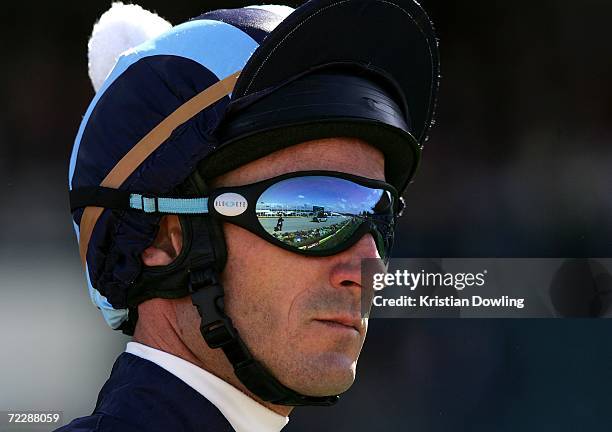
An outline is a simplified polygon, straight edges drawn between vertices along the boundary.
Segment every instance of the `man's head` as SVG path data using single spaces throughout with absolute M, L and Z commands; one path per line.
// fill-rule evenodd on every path
M 330 405 L 352 382 L 365 331 L 361 305 L 360 261 L 390 253 L 395 219 L 401 212 L 399 196 L 414 175 L 433 115 L 438 82 L 437 40 L 427 15 L 414 0 L 310 0 L 291 14 L 254 7 L 210 12 L 159 35 L 155 39 L 124 52 L 89 107 L 76 139 L 70 166 L 71 206 L 92 298 L 112 328 L 147 337 L 161 347 L 183 346 L 179 355 L 215 371 L 228 381 L 241 383 L 260 399 L 286 405 Z M 336 194 L 333 203 L 350 202 L 353 207 L 331 209 L 320 200 L 307 207 L 287 203 L 279 190 L 296 180 L 305 191 L 322 188 L 320 178 Z M 245 194 L 221 199 L 220 187 L 228 187 Z M 269 200 L 263 196 L 274 189 L 280 200 Z M 155 321 L 166 323 L 163 335 Z M 311 217 L 298 224 L 294 217 Z
M 285 250 L 266 241 L 246 230 L 227 222 L 223 226 L 228 252 L 228 261 L 222 276 L 225 293 L 226 311 L 253 354 L 285 385 L 304 394 L 319 396 L 341 393 L 354 381 L 356 362 L 367 331 L 367 319 L 361 317 L 361 259 L 379 257 L 373 237 L 368 233 L 349 249 L 330 257 L 309 257 Z M 247 164 L 215 179 L 212 187 L 240 186 L 287 173 L 310 170 L 338 171 L 384 181 L 384 158 L 379 150 L 360 140 L 349 138 L 329 138 L 298 144 Z M 184 342 L 202 363 L 210 362 L 211 353 L 199 334 L 200 317 L 188 298 L 174 301 L 176 324 Z M 181 229 L 177 218 L 164 221 L 156 242 L 143 253 L 143 262 L 147 265 L 169 264 L 178 253 L 177 230 Z M 140 309 L 139 323 L 164 319 L 157 308 L 145 306 Z

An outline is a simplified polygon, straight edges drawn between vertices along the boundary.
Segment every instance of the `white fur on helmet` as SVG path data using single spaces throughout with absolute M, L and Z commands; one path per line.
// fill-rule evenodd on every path
M 115 65 L 117 60 L 122 53 L 139 45 L 144 42 L 157 36 L 171 28 L 171 24 L 153 12 L 148 11 L 137 5 L 116 2 L 112 4 L 111 8 L 105 12 L 94 26 L 92 34 L 88 44 L 88 62 L 89 76 L 96 91 L 100 88 Z

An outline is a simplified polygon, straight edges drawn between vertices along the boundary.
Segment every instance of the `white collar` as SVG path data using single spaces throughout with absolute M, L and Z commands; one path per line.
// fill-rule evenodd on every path
M 257 402 L 230 384 L 207 371 L 181 358 L 157 349 L 135 342 L 128 342 L 126 352 L 152 362 L 169 372 L 190 386 L 217 407 L 229 422 L 236 432 L 278 432 L 288 423 L 289 418 L 276 413 Z

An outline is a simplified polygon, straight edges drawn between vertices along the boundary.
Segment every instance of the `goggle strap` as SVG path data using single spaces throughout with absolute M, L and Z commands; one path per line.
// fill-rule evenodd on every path
M 130 208 L 143 211 L 147 213 L 176 214 L 208 214 L 208 197 L 192 198 L 179 198 L 157 197 L 149 197 L 138 194 L 130 194 Z
M 110 188 L 100 187 L 85 187 L 83 188 L 77 188 L 70 191 L 70 203 L 72 211 L 84 207 L 88 206 L 122 210 L 139 210 L 149 214 L 208 214 L 208 197 L 159 197 L 128 192 Z

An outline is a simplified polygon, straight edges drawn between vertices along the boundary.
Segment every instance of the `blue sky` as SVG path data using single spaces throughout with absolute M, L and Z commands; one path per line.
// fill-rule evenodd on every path
M 257 204 L 257 209 L 284 207 L 293 208 L 305 208 L 311 211 L 313 205 L 325 207 L 326 210 L 341 212 L 359 213 L 364 210 L 370 210 L 381 197 L 383 190 L 377 189 L 371 189 L 340 178 L 316 176 L 287 179 L 272 186 L 261 195 Z

